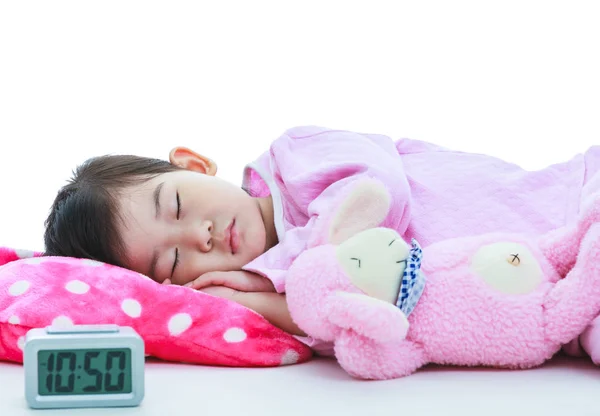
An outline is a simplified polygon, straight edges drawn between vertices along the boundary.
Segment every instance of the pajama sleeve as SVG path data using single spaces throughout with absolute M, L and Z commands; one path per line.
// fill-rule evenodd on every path
M 410 220 L 410 191 L 409 184 L 394 142 L 387 136 L 365 134 L 314 127 L 298 127 L 288 131 L 272 144 L 269 155 L 270 167 L 274 183 L 280 192 L 283 209 L 283 221 L 287 230 L 277 246 L 246 266 L 246 270 L 258 273 L 272 280 L 278 293 L 285 291 L 285 278 L 287 270 L 293 261 L 305 248 L 315 221 L 321 216 L 330 214 L 339 202 L 340 196 L 358 180 L 367 178 L 378 181 L 385 186 L 391 197 L 391 207 L 386 220 L 380 225 L 396 229 L 401 235 L 405 232 Z

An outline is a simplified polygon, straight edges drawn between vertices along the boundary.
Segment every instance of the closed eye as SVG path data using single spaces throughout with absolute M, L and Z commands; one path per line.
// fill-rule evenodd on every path
M 361 260 L 358 258 L 351 258 L 351 260 L 355 260 L 358 262 L 358 266 L 360 269 L 361 265 Z
M 175 250 L 175 257 L 172 268 L 171 274 L 171 278 L 172 278 L 177 267 L 179 263 L 179 252 L 177 247 Z M 177 190 L 176 194 L 177 210 L 176 217 L 178 221 L 180 219 L 181 207 L 181 202 L 179 193 Z
M 175 257 L 174 262 L 172 268 L 171 274 L 171 278 L 173 277 L 174 273 L 174 272 L 176 268 L 179 263 L 179 252 L 177 247 L 175 250 Z

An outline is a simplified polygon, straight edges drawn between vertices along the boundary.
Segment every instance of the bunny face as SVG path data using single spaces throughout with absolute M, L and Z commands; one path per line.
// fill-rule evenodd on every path
M 336 257 L 341 267 L 355 286 L 369 296 L 391 303 L 396 302 L 402 277 L 410 251 L 409 247 L 395 230 L 385 228 L 373 228 L 361 232 L 351 237 L 336 247 Z

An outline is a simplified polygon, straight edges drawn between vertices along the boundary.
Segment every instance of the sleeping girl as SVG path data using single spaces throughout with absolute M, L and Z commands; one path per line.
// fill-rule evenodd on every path
M 600 147 L 593 147 L 569 160 L 537 171 L 530 171 L 490 156 L 455 151 L 424 142 L 407 139 L 395 141 L 384 135 L 359 133 L 308 126 L 290 129 L 276 139 L 265 153 L 245 167 L 241 188 L 218 178 L 216 161 L 186 148 L 176 147 L 170 153 L 168 161 L 125 155 L 101 156 L 88 160 L 78 167 L 69 183 L 59 191 L 46 222 L 45 254 L 94 259 L 140 272 L 160 283 L 182 285 L 237 302 L 261 314 L 274 325 L 296 336 L 319 354 L 332 355 L 331 345 L 306 336 L 294 323 L 287 309 L 285 294 L 286 273 L 294 259 L 304 250 L 316 220 L 331 210 L 341 190 L 364 177 L 376 178 L 384 184 L 392 196 L 392 206 L 382 226 L 395 229 L 408 241 L 415 237 L 423 247 L 445 239 L 492 232 L 513 232 L 540 235 L 576 220 L 582 199 L 600 189 Z M 595 361 L 600 361 L 600 329 L 593 325 L 581 337 L 583 346 Z M 568 351 L 578 353 L 579 341 L 574 340 Z

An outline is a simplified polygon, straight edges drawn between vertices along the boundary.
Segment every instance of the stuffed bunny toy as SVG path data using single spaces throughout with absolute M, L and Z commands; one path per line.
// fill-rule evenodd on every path
M 286 282 L 287 301 L 293 319 L 300 328 L 312 337 L 333 343 L 337 361 L 353 377 L 368 379 L 388 379 L 409 375 L 427 363 L 468 366 L 490 366 L 515 369 L 537 366 L 553 356 L 563 345 L 578 336 L 600 311 L 600 199 L 594 199 L 583 210 L 577 223 L 540 237 L 497 233 L 442 241 L 420 249 L 416 241 L 407 244 L 395 230 L 376 227 L 386 218 L 391 198 L 385 187 L 375 180 L 365 180 L 354 187 L 330 218 L 323 218 L 318 221 L 308 249 L 299 255 L 290 269 Z

